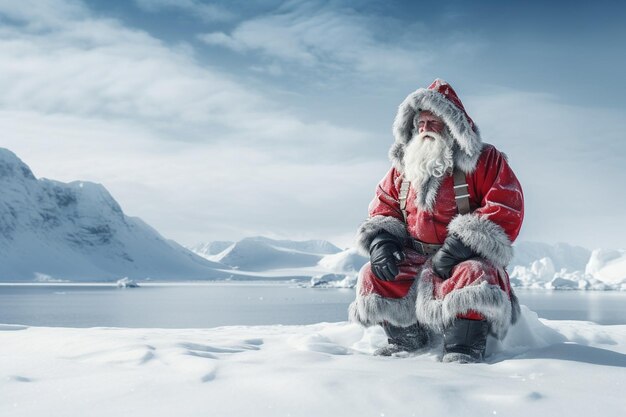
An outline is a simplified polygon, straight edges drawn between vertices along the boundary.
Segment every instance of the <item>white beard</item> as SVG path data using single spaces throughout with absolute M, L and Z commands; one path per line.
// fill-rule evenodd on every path
M 434 132 L 424 132 L 413 137 L 405 149 L 403 161 L 405 178 L 411 182 L 415 188 L 423 184 L 431 178 L 442 178 L 453 166 L 452 137 L 445 129 L 442 135 Z M 424 136 L 429 136 L 434 139 L 428 139 Z

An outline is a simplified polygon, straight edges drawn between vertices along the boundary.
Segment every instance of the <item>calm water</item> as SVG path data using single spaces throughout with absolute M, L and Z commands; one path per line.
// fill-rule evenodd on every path
M 14 286 L 0 285 L 0 323 L 21 324 L 39 326 L 88 327 L 100 326 L 125 327 L 199 328 L 233 325 L 290 324 L 310 324 L 324 321 L 331 322 L 347 320 L 347 307 L 354 297 L 354 289 L 320 289 L 302 288 L 291 284 L 247 283 L 209 283 L 198 285 L 145 286 L 135 289 L 122 289 L 111 286 L 36 285 L 26 286 Z M 588 320 L 601 324 L 626 324 L 626 293 L 620 292 L 537 291 L 517 290 L 519 301 L 538 313 L 540 317 L 554 319 Z

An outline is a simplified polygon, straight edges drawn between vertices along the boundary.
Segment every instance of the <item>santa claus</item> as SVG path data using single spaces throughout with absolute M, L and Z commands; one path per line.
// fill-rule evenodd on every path
M 389 151 L 392 167 L 378 185 L 374 198 L 369 207 L 369 218 L 359 227 L 356 246 L 371 259 L 359 272 L 356 298 L 349 308 L 350 319 L 365 326 L 382 325 L 390 343 L 375 353 L 386 356 L 401 351 L 416 351 L 429 347 L 436 334 L 443 335 L 443 362 L 483 362 L 488 335 L 502 339 L 519 313 L 519 305 L 511 288 L 506 268 L 512 257 L 512 244 L 521 229 L 524 210 L 522 189 L 504 154 L 491 145 L 482 142 L 479 131 L 451 86 L 438 78 L 427 89 L 419 89 L 408 96 L 399 107 L 393 126 L 395 142 Z

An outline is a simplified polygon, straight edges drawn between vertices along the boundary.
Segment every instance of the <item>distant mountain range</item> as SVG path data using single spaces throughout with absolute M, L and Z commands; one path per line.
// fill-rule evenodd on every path
M 237 269 L 248 271 L 265 271 L 274 269 L 312 267 L 316 266 L 324 256 L 341 252 L 339 248 L 327 241 L 321 240 L 298 241 L 284 240 L 275 240 L 263 237 L 249 237 L 236 242 L 230 242 L 218 241 L 196 245 L 190 249 L 209 260 L 221 263 Z

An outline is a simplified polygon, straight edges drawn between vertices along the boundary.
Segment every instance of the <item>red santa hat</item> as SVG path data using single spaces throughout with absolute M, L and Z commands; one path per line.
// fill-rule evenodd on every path
M 473 130 L 476 129 L 474 123 L 467 113 L 461 101 L 456 93 L 452 87 L 445 81 L 441 79 L 437 78 L 431 84 L 427 89 L 436 91 L 444 96 L 448 100 L 452 102 L 460 111 L 462 111 L 467 121 Z

